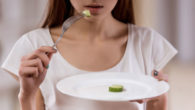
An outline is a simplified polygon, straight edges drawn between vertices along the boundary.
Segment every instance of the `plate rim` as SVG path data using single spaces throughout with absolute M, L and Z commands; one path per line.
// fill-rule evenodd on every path
M 130 72 L 88 72 L 90 73 L 85 73 L 73 75 L 71 75 L 62 79 L 57 82 L 56 87 L 58 91 L 64 95 L 72 96 L 73 97 L 83 99 L 90 100 L 99 101 L 114 102 L 123 102 L 136 100 L 140 100 L 149 98 L 153 98 L 161 95 L 169 91 L 170 87 L 170 86 L 167 82 L 163 81 L 158 81 L 154 78 L 148 75 L 140 74 L 133 74 Z M 86 75 L 92 75 L 97 74 L 95 75 L 99 74 L 97 75 L 106 74 L 104 73 L 111 74 L 115 74 L 115 75 L 120 73 L 121 76 L 121 73 L 125 73 L 124 74 L 132 76 L 132 75 L 135 76 L 139 76 L 147 78 L 152 78 L 152 79 L 157 81 L 159 83 L 163 83 L 166 88 L 161 93 L 155 94 L 155 95 L 143 98 L 139 97 L 141 98 L 131 99 L 125 99 L 127 98 L 123 99 L 99 99 L 86 97 L 77 95 L 71 94 L 67 92 L 66 93 L 61 90 L 60 89 L 59 85 L 65 80 L 69 78 L 81 76 Z

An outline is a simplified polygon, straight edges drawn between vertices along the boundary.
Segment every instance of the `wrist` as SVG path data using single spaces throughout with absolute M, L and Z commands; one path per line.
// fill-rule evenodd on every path
M 20 92 L 18 95 L 18 97 L 20 105 L 21 110 L 36 110 L 35 106 L 36 108 L 36 94 L 27 94 Z
M 19 97 L 19 102 L 21 110 L 36 110 L 36 99 L 34 98 L 28 98 L 24 97 L 26 98 L 22 97 L 20 99 Z
M 35 100 L 36 102 L 36 97 L 34 96 L 35 97 L 31 96 L 24 96 L 19 94 L 18 97 L 18 101 L 19 99 L 20 104 L 26 104 L 24 103 L 34 104 Z
M 147 102 L 147 110 L 167 110 L 167 94 L 167 93 L 160 96 L 156 97 L 152 99 Z
M 18 93 L 18 98 L 20 101 L 24 101 L 33 100 L 36 98 L 36 93 L 27 93 L 20 90 L 19 95 Z

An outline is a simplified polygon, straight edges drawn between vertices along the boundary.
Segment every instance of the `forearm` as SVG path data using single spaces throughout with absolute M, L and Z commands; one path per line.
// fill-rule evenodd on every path
M 168 102 L 167 98 L 167 94 L 168 93 L 164 94 L 158 97 L 154 100 L 152 100 L 148 102 L 147 103 L 147 109 L 145 110 L 167 110 L 167 100 Z
M 36 110 L 36 97 L 35 96 L 31 96 L 31 97 L 19 95 L 18 97 L 20 105 L 21 110 Z

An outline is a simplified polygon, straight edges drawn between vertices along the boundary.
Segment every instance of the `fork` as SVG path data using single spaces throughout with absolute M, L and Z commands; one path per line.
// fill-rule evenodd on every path
M 62 26 L 62 32 L 60 36 L 55 42 L 52 47 L 52 48 L 56 49 L 55 48 L 57 44 L 62 38 L 64 34 L 64 32 L 66 32 L 71 25 L 80 19 L 86 16 L 83 14 L 80 14 L 70 17 L 65 21 L 64 22 Z M 48 69 L 49 68 L 49 64 L 45 67 Z M 49 53 L 47 52 L 44 54 L 49 55 Z
M 79 14 L 71 17 L 70 17 L 65 21 L 64 22 L 62 26 L 62 32 L 60 36 L 55 42 L 52 47 L 54 47 L 52 48 L 56 47 L 57 43 L 61 40 L 64 34 L 64 32 L 66 32 L 72 24 L 73 24 L 80 19 L 86 16 L 83 14 Z

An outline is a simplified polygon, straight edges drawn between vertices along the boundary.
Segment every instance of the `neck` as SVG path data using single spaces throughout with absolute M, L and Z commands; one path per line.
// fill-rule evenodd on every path
M 114 33 L 116 29 L 116 25 L 120 23 L 119 22 L 113 18 L 111 14 L 109 15 L 108 15 L 104 17 L 100 18 L 96 17 L 95 19 L 95 17 L 83 19 L 81 19 L 72 25 L 66 33 L 69 35 L 74 36 L 78 36 L 78 38 L 87 40 L 85 39 L 91 40 L 99 38 L 104 39 L 106 37 L 113 36 Z M 73 34 L 75 35 L 72 35 Z

